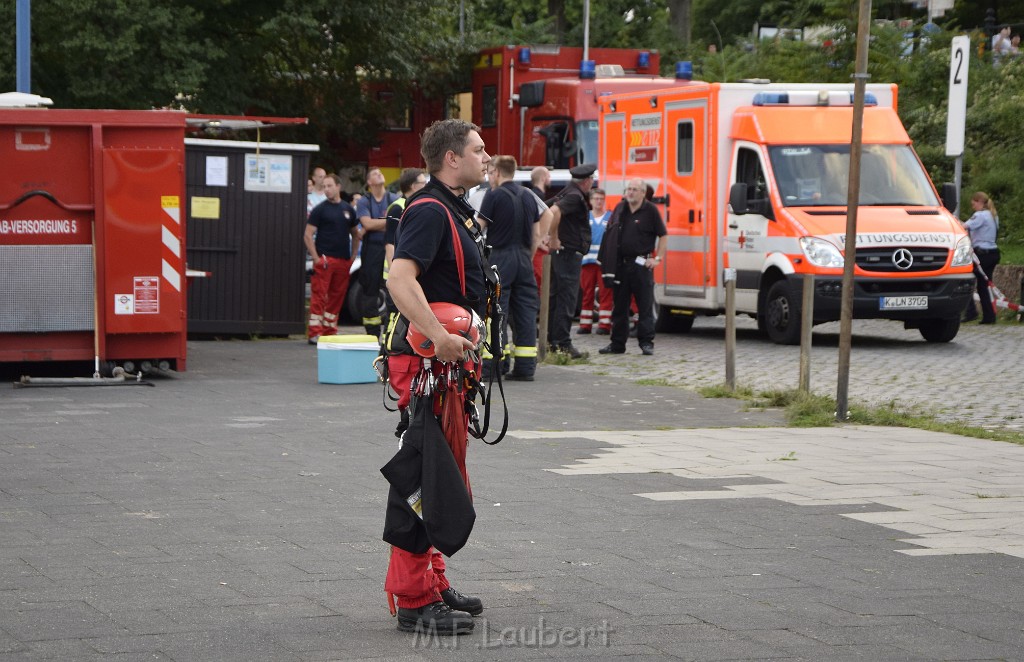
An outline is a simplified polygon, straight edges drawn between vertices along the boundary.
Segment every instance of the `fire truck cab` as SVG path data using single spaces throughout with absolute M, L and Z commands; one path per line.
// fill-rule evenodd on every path
M 750 315 L 775 343 L 799 343 L 804 273 L 814 275 L 814 323 L 839 320 L 844 259 L 848 257 L 846 234 L 847 196 L 853 113 L 853 86 L 840 84 L 700 83 L 683 88 L 608 96 L 600 100 L 600 162 L 610 207 L 617 203 L 628 181 L 637 177 L 656 189 L 654 201 L 661 206 L 669 232 L 668 252 L 655 274 L 660 330 L 689 330 L 695 314 L 718 314 L 724 310 L 723 269 L 735 269 L 737 311 Z M 864 114 L 861 178 L 855 247 L 854 317 L 901 320 L 929 342 L 948 342 L 958 334 L 961 313 L 974 290 L 971 241 L 951 210 L 955 205 L 955 192 L 949 184 L 940 200 L 896 112 L 896 85 L 868 85 Z

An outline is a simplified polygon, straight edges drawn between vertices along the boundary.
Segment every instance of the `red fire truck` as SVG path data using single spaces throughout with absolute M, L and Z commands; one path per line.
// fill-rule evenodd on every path
M 655 50 L 590 48 L 584 61 L 583 48 L 547 45 L 493 47 L 481 51 L 474 66 L 470 91 L 457 96 L 460 114 L 481 127 L 481 133 L 490 154 L 512 154 L 522 166 L 545 165 L 556 168 L 565 168 L 597 160 L 598 99 L 609 94 L 657 89 L 689 83 L 689 71 L 680 67 L 675 78 L 659 77 L 660 56 Z M 420 165 L 419 136 L 430 123 L 444 116 L 444 103 L 421 99 L 408 114 L 405 122 L 384 132 L 380 137 L 380 145 L 369 150 L 364 159 L 369 165 L 381 167 L 388 181 L 394 181 L 402 168 Z M 350 155 L 353 161 L 364 160 L 355 155 Z

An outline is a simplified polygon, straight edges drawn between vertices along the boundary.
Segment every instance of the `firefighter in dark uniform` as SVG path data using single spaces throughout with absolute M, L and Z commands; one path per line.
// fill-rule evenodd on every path
M 582 258 L 590 250 L 591 236 L 589 217 L 590 206 L 588 196 L 596 169 L 596 165 L 581 165 L 570 169 L 571 180 L 552 206 L 553 218 L 550 230 L 550 245 L 552 252 L 552 277 L 550 298 L 548 342 L 552 350 L 566 353 L 574 359 L 584 356 L 572 344 L 570 335 L 578 298 Z
M 483 258 L 475 240 L 474 211 L 463 198 L 470 188 L 484 181 L 486 164 L 489 160 L 477 126 L 459 119 L 437 121 L 422 134 L 421 153 L 432 177 L 425 187 L 410 198 L 400 223 L 387 285 L 389 294 L 400 313 L 433 343 L 437 362 L 463 361 L 474 343 L 462 336 L 448 333 L 428 306 L 434 302 L 449 302 L 471 309 L 483 318 L 487 307 L 488 290 Z M 435 549 L 420 554 L 394 546 L 392 550 L 384 589 L 396 598 L 399 630 L 433 632 L 452 635 L 473 631 L 473 616 L 484 611 L 481 599 L 464 595 L 452 589 L 446 577 L 444 556 Z M 455 457 L 464 456 L 469 426 L 468 418 L 458 424 L 459 429 L 446 428 L 445 435 Z M 408 402 L 408 389 L 399 395 Z M 464 401 L 456 403 L 457 410 L 464 409 Z M 457 390 L 448 395 L 462 398 Z M 465 465 L 458 467 L 465 476 Z M 415 355 L 411 360 L 423 363 Z
M 501 348 L 505 357 L 504 366 L 510 353 L 515 363 L 507 378 L 514 380 L 533 381 L 536 367 L 537 351 L 537 330 L 536 323 L 539 307 L 537 285 L 533 271 L 532 258 L 540 242 L 540 212 L 532 193 L 514 181 L 516 162 L 513 156 L 495 156 L 492 162 L 496 186 L 487 192 L 481 205 L 480 216 L 487 229 L 487 242 L 491 247 L 491 262 L 498 270 L 501 287 L 500 305 L 504 315 L 500 329 L 492 328 L 491 333 L 500 339 L 494 349 Z M 511 353 L 508 347 L 508 319 L 513 324 Z

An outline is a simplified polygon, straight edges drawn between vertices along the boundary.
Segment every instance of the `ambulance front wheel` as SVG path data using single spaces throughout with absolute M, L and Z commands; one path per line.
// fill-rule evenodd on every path
M 779 280 L 772 284 L 765 299 L 764 311 L 759 320 L 770 340 L 777 344 L 788 345 L 798 344 L 800 339 L 801 311 L 801 298 L 795 294 L 789 282 L 785 280 Z
M 949 319 L 935 319 L 921 320 L 919 330 L 924 340 L 930 343 L 946 343 L 952 341 L 958 333 L 960 325 L 960 318 L 959 316 Z

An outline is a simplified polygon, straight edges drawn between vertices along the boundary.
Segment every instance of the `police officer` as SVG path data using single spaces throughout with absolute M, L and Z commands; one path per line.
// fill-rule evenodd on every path
M 550 231 L 550 244 L 552 252 L 552 277 L 549 316 L 548 342 L 552 350 L 566 353 L 574 359 L 584 356 L 572 344 L 570 336 L 579 290 L 582 257 L 589 251 L 591 240 L 591 230 L 589 220 L 590 206 L 588 196 L 596 169 L 596 165 L 580 165 L 570 169 L 571 181 L 556 200 L 552 208 L 553 216 Z
M 531 192 L 514 181 L 516 162 L 513 156 L 502 155 L 492 158 L 494 187 L 486 193 L 480 208 L 481 223 L 487 226 L 487 241 L 491 248 L 490 260 L 498 270 L 501 287 L 500 303 L 504 316 L 499 329 L 492 328 L 492 333 L 499 336 L 499 346 L 507 356 L 507 319 L 511 319 L 513 326 L 513 346 L 511 350 L 515 368 L 507 375 L 509 380 L 534 381 L 537 353 L 536 322 L 539 306 L 537 286 L 532 267 L 532 258 L 540 242 L 540 211 Z

